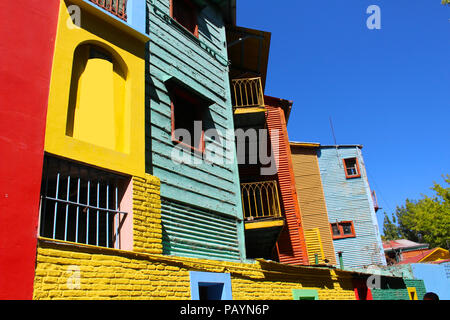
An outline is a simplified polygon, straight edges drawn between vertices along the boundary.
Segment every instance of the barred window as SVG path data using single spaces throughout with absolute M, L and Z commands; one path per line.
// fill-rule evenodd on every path
M 117 249 L 121 249 L 121 231 L 128 213 L 120 210 L 121 202 L 130 180 L 126 177 L 58 158 L 46 156 L 44 160 L 44 167 L 41 191 L 40 236 L 48 238 Z

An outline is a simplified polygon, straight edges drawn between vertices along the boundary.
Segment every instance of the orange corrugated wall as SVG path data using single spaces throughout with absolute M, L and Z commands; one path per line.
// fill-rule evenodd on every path
M 297 194 L 288 135 L 284 111 L 280 108 L 276 107 L 267 106 L 266 121 L 269 133 L 271 137 L 272 146 L 279 146 L 278 179 L 281 197 L 284 209 L 286 224 L 280 236 L 276 247 L 280 263 L 296 265 L 308 265 L 308 260 L 305 239 L 302 224 L 300 210 L 297 199 Z M 277 140 L 273 132 L 274 130 L 278 130 L 279 136 Z

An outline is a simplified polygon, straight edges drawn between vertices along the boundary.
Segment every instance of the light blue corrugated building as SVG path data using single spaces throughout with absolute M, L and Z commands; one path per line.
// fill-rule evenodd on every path
M 339 261 L 339 252 L 342 252 L 342 257 L 345 268 L 353 268 L 374 265 L 386 265 L 386 261 L 383 248 L 376 215 L 377 205 L 370 188 L 361 151 L 363 146 L 355 145 L 344 146 L 321 146 L 318 154 L 319 164 L 330 225 L 332 232 L 337 261 Z

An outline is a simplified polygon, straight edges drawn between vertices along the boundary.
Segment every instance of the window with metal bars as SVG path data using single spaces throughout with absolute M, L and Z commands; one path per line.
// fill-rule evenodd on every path
M 55 157 L 46 156 L 44 160 L 44 166 L 41 193 L 40 224 L 40 236 L 52 239 L 117 249 L 121 249 L 121 231 L 128 213 L 121 211 L 121 202 L 131 178 L 129 178 Z

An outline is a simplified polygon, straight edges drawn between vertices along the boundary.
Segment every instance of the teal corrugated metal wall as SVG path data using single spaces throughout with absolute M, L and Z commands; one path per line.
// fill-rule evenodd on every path
M 234 138 L 228 138 L 228 143 L 218 144 L 213 140 L 205 136 L 206 146 L 214 145 L 220 148 L 225 157 L 223 161 L 216 163 L 194 163 L 198 158 L 191 157 L 192 164 L 179 164 L 172 161 L 171 155 L 175 145 L 171 139 L 171 103 L 165 83 L 168 78 L 173 77 L 188 87 L 214 102 L 205 114 L 203 126 L 204 130 L 215 129 L 224 134 L 225 130 L 234 129 L 229 82 L 228 67 L 223 61 L 227 61 L 227 51 L 225 27 L 220 13 L 211 5 L 202 9 L 198 17 L 199 40 L 181 30 L 174 22 L 167 18 L 170 14 L 170 0 L 147 0 L 150 38 L 147 73 L 146 139 L 147 171 L 161 179 L 161 195 L 167 203 L 180 203 L 185 206 L 184 213 L 171 211 L 169 207 L 165 208 L 163 220 L 166 225 L 165 251 L 172 254 L 177 253 L 205 257 L 204 247 L 199 252 L 195 246 L 186 246 L 181 251 L 181 245 L 171 243 L 180 238 L 180 234 L 191 232 L 189 224 L 184 225 L 180 222 L 191 219 L 191 213 L 195 211 L 198 219 L 204 214 L 202 227 L 197 230 L 199 238 L 206 243 L 213 239 L 214 225 L 207 226 L 207 222 L 214 222 L 214 216 L 225 217 L 234 224 L 232 245 L 240 254 L 225 254 L 225 258 L 233 257 L 242 260 L 245 256 L 245 248 L 242 207 L 240 197 L 239 175 L 237 165 Z M 220 255 L 211 248 L 212 256 Z M 203 211 L 190 210 L 192 208 L 202 208 Z
M 201 257 L 210 259 L 229 260 L 239 260 L 240 254 L 237 233 L 237 225 L 235 219 L 229 218 L 174 202 L 171 200 L 163 200 L 161 206 L 162 210 L 163 246 L 164 254 L 171 255 L 191 257 Z

